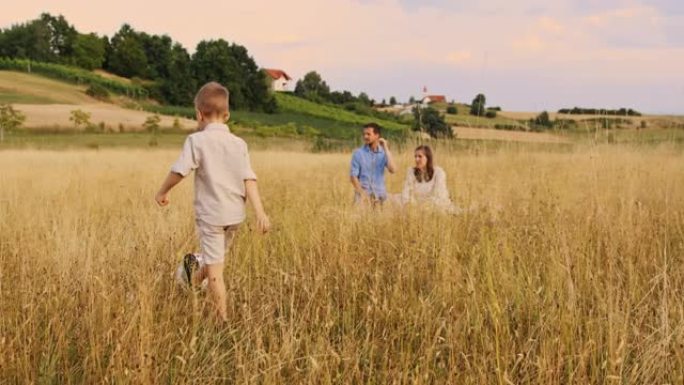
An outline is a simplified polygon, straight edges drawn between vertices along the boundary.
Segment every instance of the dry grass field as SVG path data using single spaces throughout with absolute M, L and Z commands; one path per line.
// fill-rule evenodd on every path
M 603 119 L 616 119 L 629 120 L 632 126 L 638 127 L 643 120 L 648 127 L 665 128 L 675 125 L 680 125 L 684 124 L 684 117 L 679 115 L 647 115 L 630 117 L 618 116 L 594 115 L 586 115 L 560 114 L 556 112 L 549 112 L 549 117 L 553 120 L 562 119 L 580 121 Z M 497 114 L 502 117 L 517 120 L 528 120 L 536 118 L 539 114 L 539 112 L 502 111 Z
M 385 210 L 366 212 L 353 209 L 347 174 L 349 154 L 313 154 L 286 152 L 253 152 L 252 157 L 265 203 L 275 228 L 265 237 L 254 234 L 249 221 L 242 228 L 225 272 L 231 303 L 230 324 L 222 327 L 210 322 L 203 295 L 182 291 L 170 277 L 182 253 L 193 250 L 192 180 L 185 181 L 171 195 L 171 206 L 162 210 L 153 203 L 153 195 L 176 155 L 176 150 L 0 151 L 0 383 L 68 384 L 72 383 L 411 384 L 672 384 L 684 382 L 684 154 L 668 146 L 639 148 L 614 146 L 580 148 L 568 152 L 507 150 L 446 153 L 437 148 L 437 163 L 446 170 L 454 201 L 461 206 L 479 205 L 480 209 L 457 217 L 428 212 Z M 390 177 L 389 190 L 399 191 L 404 171 Z M 410 165 L 411 153 L 397 154 L 403 170 Z
M 30 128 L 52 128 L 58 131 L 65 129 L 74 130 L 74 124 L 70 121 L 71 111 L 78 109 L 91 114 L 90 122 L 94 124 L 105 122 L 106 130 L 118 132 L 122 126 L 125 131 L 143 131 L 143 125 L 147 118 L 154 115 L 148 112 L 126 109 L 113 104 L 103 103 L 93 103 L 75 106 L 62 104 L 41 105 L 33 104 L 15 104 L 16 108 L 27 116 L 25 127 Z M 197 126 L 197 122 L 184 118 L 178 118 L 181 128 L 191 130 Z M 161 116 L 160 126 L 167 128 L 173 126 L 175 117 Z

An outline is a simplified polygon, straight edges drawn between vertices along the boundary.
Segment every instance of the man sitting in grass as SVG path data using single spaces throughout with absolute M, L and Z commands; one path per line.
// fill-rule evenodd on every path
M 363 134 L 364 146 L 354 151 L 351 162 L 350 179 L 355 191 L 354 203 L 369 204 L 374 207 L 375 205 L 382 204 L 387 198 L 387 193 L 385 185 L 384 175 L 385 167 L 391 173 L 395 173 L 396 167 L 387 142 L 381 135 L 381 127 L 375 123 L 368 123 L 363 128 Z

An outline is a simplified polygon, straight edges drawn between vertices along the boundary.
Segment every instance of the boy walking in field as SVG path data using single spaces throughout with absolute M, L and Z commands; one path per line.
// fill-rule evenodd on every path
M 188 254 L 184 257 L 181 278 L 191 286 L 200 284 L 204 279 L 208 279 L 208 290 L 218 316 L 222 321 L 227 321 L 227 304 L 226 291 L 223 275 L 225 253 L 230 246 L 239 226 L 245 219 L 245 210 L 246 200 L 250 201 L 255 211 L 258 231 L 265 233 L 270 229 L 269 217 L 264 212 L 257 186 L 256 175 L 252 170 L 246 144 L 243 140 L 232 134 L 225 123 L 229 117 L 229 94 L 226 88 L 215 82 L 210 82 L 203 86 L 198 92 L 195 98 L 196 115 L 198 123 L 198 132 L 189 135 L 184 144 L 183 149 L 155 197 L 156 202 L 161 206 L 169 205 L 169 191 L 191 172 L 195 170 L 195 195 L 194 204 L 197 230 L 200 243 L 200 251 L 198 255 Z

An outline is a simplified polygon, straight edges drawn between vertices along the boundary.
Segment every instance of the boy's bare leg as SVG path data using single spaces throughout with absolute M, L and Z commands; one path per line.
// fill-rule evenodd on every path
M 199 287 L 203 281 L 203 280 L 207 278 L 207 273 L 208 269 L 207 268 L 208 266 L 204 264 L 200 264 L 200 268 L 193 274 L 192 279 L 191 286 L 195 287 Z
M 223 276 L 223 270 L 224 264 L 220 264 L 204 265 L 197 277 L 200 283 L 205 277 L 208 279 L 208 290 L 217 313 L 218 318 L 224 322 L 228 322 L 227 305 L 227 296 L 225 284 Z

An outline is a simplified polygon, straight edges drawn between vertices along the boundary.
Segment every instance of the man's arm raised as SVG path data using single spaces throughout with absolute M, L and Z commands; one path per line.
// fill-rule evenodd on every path
M 386 139 L 380 137 L 379 142 L 379 143 L 383 148 L 385 152 L 387 160 L 387 164 L 386 166 L 389 172 L 394 174 L 396 170 L 396 166 L 391 152 L 389 148 L 389 145 Z

